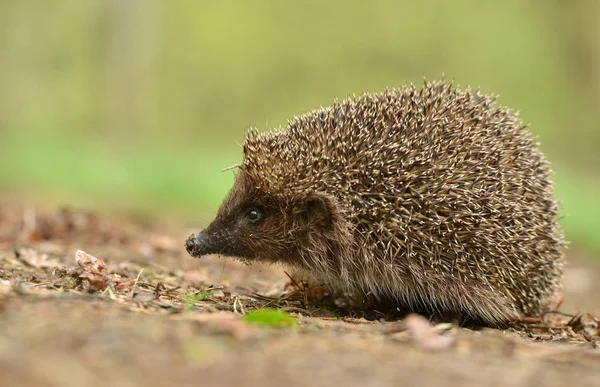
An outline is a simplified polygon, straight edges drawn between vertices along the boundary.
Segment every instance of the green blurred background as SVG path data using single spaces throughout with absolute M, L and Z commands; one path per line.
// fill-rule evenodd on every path
M 575 250 L 600 253 L 599 162 L 600 129 L 600 1 L 340 1 L 248 1 L 7 0 L 0 2 L 0 187 L 5 195 L 25 198 L 41 205 L 86 206 L 105 211 L 133 211 L 159 218 L 178 218 L 182 224 L 200 227 L 210 219 L 232 182 L 232 173 L 219 170 L 240 161 L 244 131 L 252 125 L 262 130 L 286 124 L 287 118 L 354 93 L 379 90 L 441 77 L 500 95 L 499 103 L 518 110 L 540 140 L 555 169 L 556 190 L 566 216 L 562 223 Z

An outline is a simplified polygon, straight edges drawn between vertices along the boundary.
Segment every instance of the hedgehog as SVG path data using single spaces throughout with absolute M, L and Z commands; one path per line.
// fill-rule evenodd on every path
M 566 242 L 557 220 L 558 203 L 553 196 L 550 165 L 517 113 L 496 104 L 496 97 L 470 88 L 462 89 L 443 80 L 427 82 L 419 89 L 412 84 L 400 88 L 353 96 L 289 120 L 286 130 L 281 127 L 266 133 L 248 130 L 243 145 L 243 159 L 236 167 L 234 184 L 212 223 L 204 230 L 188 238 L 184 246 L 193 258 L 213 254 L 235 257 L 246 262 L 280 263 L 302 277 L 327 289 L 404 310 L 456 315 L 494 327 L 522 318 L 539 316 L 559 301 L 564 260 L 562 250 Z

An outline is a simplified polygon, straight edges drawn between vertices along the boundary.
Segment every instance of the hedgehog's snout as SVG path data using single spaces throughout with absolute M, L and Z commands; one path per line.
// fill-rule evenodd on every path
M 196 234 L 191 234 L 187 239 L 185 243 L 185 246 L 188 253 L 192 256 L 197 256 L 196 253 L 197 247 L 199 243 L 198 238 L 201 234 L 195 235 Z
M 236 255 L 237 251 L 235 249 L 236 244 L 234 239 L 228 232 L 224 231 L 211 232 L 209 228 L 195 235 L 193 234 L 189 236 L 185 243 L 186 251 L 193 257 L 199 258 L 205 255 L 215 254 Z
M 207 254 L 216 253 L 215 248 L 214 238 L 211 237 L 204 231 L 195 235 L 191 234 L 186 241 L 185 246 L 187 251 L 191 256 L 196 257 L 200 257 Z

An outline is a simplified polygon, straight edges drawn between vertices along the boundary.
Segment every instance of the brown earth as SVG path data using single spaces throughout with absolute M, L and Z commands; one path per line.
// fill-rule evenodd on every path
M 146 222 L 100 217 L 85 213 L 58 210 L 44 213 L 13 203 L 0 203 L 0 386 L 130 386 L 187 385 L 210 386 L 367 386 L 408 385 L 428 386 L 449 385 L 472 386 L 600 386 L 600 339 L 596 317 L 600 311 L 600 270 L 586 261 L 581 253 L 570 252 L 565 282 L 565 302 L 560 310 L 567 313 L 588 312 L 575 318 L 548 315 L 543 321 L 502 330 L 457 327 L 450 324 L 433 325 L 415 315 L 400 319 L 377 313 L 366 316 L 336 313 L 304 301 L 303 292 L 290 290 L 288 277 L 278 267 L 246 266 L 229 259 L 192 259 L 186 254 L 182 243 L 192 230 L 165 231 Z M 283 327 L 265 327 L 244 323 L 243 315 L 262 306 L 286 310 L 298 323 Z M 197 302 L 189 298 L 203 291 Z

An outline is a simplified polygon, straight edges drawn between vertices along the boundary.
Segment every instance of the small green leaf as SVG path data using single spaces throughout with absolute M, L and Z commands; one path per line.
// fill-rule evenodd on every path
M 203 290 L 199 292 L 194 294 L 187 295 L 185 298 L 184 304 L 183 313 L 188 313 L 194 305 L 198 302 L 205 300 L 211 294 L 211 290 Z
M 287 326 L 291 326 L 295 324 L 296 320 L 288 314 L 283 311 L 279 310 L 265 308 L 252 311 L 245 314 L 242 321 L 247 324 L 251 324 L 269 326 L 280 327 Z

